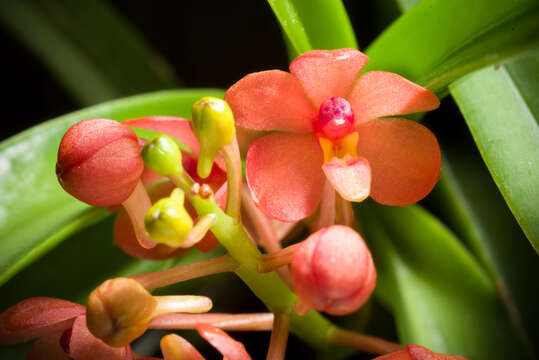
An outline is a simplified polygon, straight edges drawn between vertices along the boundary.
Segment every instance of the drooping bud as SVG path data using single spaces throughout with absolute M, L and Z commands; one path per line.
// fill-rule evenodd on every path
M 193 226 L 193 221 L 184 206 L 184 193 L 181 189 L 177 188 L 172 191 L 170 197 L 164 198 L 156 202 L 147 213 L 145 217 L 145 227 L 153 241 L 173 247 L 177 247 L 181 245 L 187 237 Z
M 412 344 L 408 344 L 405 350 L 395 352 L 378 357 L 372 360 L 468 360 L 462 356 L 454 355 L 447 355 L 433 352 L 426 348 L 422 346 Z
M 71 195 L 84 202 L 94 206 L 116 206 L 125 201 L 133 191 L 138 182 L 144 168 L 144 164 L 140 155 L 140 148 L 137 137 L 130 128 L 116 121 L 105 119 L 87 119 L 72 126 L 63 137 L 59 147 L 56 173 L 61 186 Z
M 371 294 L 375 286 L 376 278 L 376 272 L 370 252 L 363 240 L 355 231 L 348 227 L 340 225 L 335 225 L 322 229 L 309 236 L 295 251 L 291 263 L 292 284 L 302 304 L 308 307 L 335 315 L 344 315 L 355 311 L 364 304 Z
M 164 134 L 160 134 L 149 140 L 144 146 L 142 150 L 142 157 L 146 166 L 151 170 L 163 176 L 167 176 L 179 174 L 183 171 L 182 164 L 182 155 L 178 146 L 170 136 Z
M 135 280 L 124 278 L 118 278 L 105 281 L 89 295 L 87 310 L 87 324 L 88 328 L 92 334 L 112 346 L 124 346 L 143 334 L 147 328 L 158 304 L 155 298 L 141 285 Z
M 146 331 L 152 319 L 160 315 L 171 313 L 201 313 L 209 311 L 212 306 L 211 300 L 203 296 L 191 296 L 187 295 L 177 296 L 152 296 L 137 280 L 126 278 L 117 278 L 106 281 L 94 290 L 89 296 L 87 310 L 87 322 L 88 328 L 92 334 L 112 346 L 118 347 L 127 345 Z
M 175 334 L 170 334 L 163 337 L 160 342 L 160 346 L 165 360 L 204 360 L 204 358 L 188 341 L 181 337 Z
M 235 126 L 233 114 L 229 106 L 224 100 L 213 97 L 203 97 L 194 104 L 192 108 L 192 122 L 194 132 L 200 143 L 200 154 L 197 169 L 198 175 L 202 178 L 206 178 L 210 174 L 215 156 L 218 150 L 233 141 L 235 136 Z

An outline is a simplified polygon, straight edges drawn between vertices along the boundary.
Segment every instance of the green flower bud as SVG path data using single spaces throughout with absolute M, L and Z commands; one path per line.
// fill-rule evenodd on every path
M 168 176 L 182 173 L 183 170 L 182 165 L 182 154 L 177 144 L 170 136 L 163 134 L 159 134 L 150 139 L 144 146 L 142 150 L 142 155 L 145 165 L 151 170 L 163 176 Z
M 200 155 L 198 160 L 197 173 L 202 178 L 208 177 L 211 171 L 215 155 L 219 149 L 231 143 L 235 136 L 235 126 L 233 114 L 229 106 L 224 100 L 213 97 L 203 97 L 194 104 L 192 108 L 192 120 L 194 132 L 200 143 Z
M 161 199 L 154 204 L 147 213 L 145 217 L 145 226 L 150 236 L 155 242 L 165 244 L 172 247 L 177 247 L 181 245 L 187 237 L 193 227 L 193 221 L 184 206 L 184 192 L 177 188 L 171 193 L 170 197 Z

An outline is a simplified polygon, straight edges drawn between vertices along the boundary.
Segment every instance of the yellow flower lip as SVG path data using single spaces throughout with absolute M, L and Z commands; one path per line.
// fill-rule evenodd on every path
M 338 140 L 331 140 L 323 137 L 319 137 L 319 143 L 322 149 L 324 156 L 324 162 L 327 163 L 331 161 L 334 157 L 341 158 L 345 158 L 347 155 L 353 158 L 357 158 L 357 146 L 359 138 L 359 135 L 357 131 L 355 131 Z

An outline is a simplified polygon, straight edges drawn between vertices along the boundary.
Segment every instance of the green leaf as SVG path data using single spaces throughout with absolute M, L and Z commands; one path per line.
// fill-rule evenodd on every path
M 342 1 L 338 0 L 267 0 L 273 10 L 293 48 L 295 49 L 295 57 L 310 50 L 317 49 L 358 48 L 354 33 Z
M 399 336 L 402 342 L 420 344 L 438 352 L 461 355 L 474 360 L 488 360 L 516 358 L 521 359 L 530 358 L 498 298 L 495 287 L 481 268 L 455 237 L 437 220 L 417 205 L 406 207 L 389 207 L 368 203 L 357 206 L 369 245 L 374 257 L 378 275 L 376 294 L 395 314 Z
M 0 20 L 9 32 L 18 39 L 45 64 L 58 79 L 62 85 L 68 89 L 79 103 L 88 105 L 114 98 L 171 87 L 176 81 L 167 64 L 156 56 L 133 29 L 106 2 L 98 0 L 88 1 L 51 0 L 43 1 L 29 1 L 7 0 L 2 3 Z
M 539 102 L 536 97 L 539 92 L 539 51 L 506 65 L 492 67 L 479 71 L 451 85 L 450 90 L 468 125 L 485 163 L 508 205 L 535 250 L 539 253 L 539 213 L 538 209 L 539 199 L 539 178 L 536 173 L 539 168 Z
M 469 145 L 460 137 L 453 140 L 458 144 L 447 152 L 442 161 L 442 178 L 427 200 L 429 206 L 434 208 L 441 217 L 455 232 L 458 237 L 467 243 L 489 274 L 498 291 L 498 295 L 503 302 L 513 322 L 527 339 L 529 344 L 538 344 L 539 326 L 537 322 L 537 303 L 539 303 L 539 284 L 535 279 L 535 274 L 539 273 L 539 258 L 529 246 L 525 236 L 522 232 L 492 180 L 476 149 L 471 148 L 473 141 Z
M 381 70 L 395 72 L 434 91 L 439 95 L 445 95 L 447 85 L 467 73 L 476 69 L 493 63 L 531 47 L 538 46 L 539 40 L 536 35 L 539 30 L 539 3 L 535 0 L 477 0 L 472 3 L 467 0 L 423 0 L 402 16 L 378 38 L 366 51 L 372 60 L 367 64 L 366 70 Z
M 57 150 L 62 136 L 71 125 L 86 118 L 103 117 L 122 121 L 126 119 L 154 115 L 164 115 L 189 117 L 191 105 L 202 96 L 222 96 L 224 91 L 213 89 L 200 89 L 196 90 L 171 90 L 130 97 L 98 105 L 63 116 L 34 127 L 0 143 L 0 240 L 0 286 L 16 273 L 64 239 L 64 234 L 78 230 L 93 221 L 93 216 L 98 216 L 100 212 L 94 209 L 91 214 L 84 215 L 90 208 L 67 194 L 60 188 L 54 173 Z

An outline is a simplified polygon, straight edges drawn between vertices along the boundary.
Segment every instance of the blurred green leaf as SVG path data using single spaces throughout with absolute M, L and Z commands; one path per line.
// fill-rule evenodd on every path
M 537 98 L 539 91 L 539 51 L 506 65 L 488 68 L 477 72 L 451 85 L 450 90 L 466 121 L 482 156 L 493 178 L 518 222 L 535 250 L 539 253 L 539 213 L 538 209 L 539 199 L 539 178 L 536 173 L 539 168 L 539 102 Z
M 524 352 L 525 347 L 508 317 L 489 278 L 456 238 L 436 219 L 417 205 L 406 207 L 386 207 L 369 202 L 356 207 L 377 267 L 378 277 L 376 294 L 395 313 L 400 340 L 404 343 L 414 343 L 426 346 L 435 351 L 451 354 L 458 354 L 474 360 L 515 359 L 532 358 Z
M 51 0 L 22 1 L 14 0 L 7 0 L 2 2 L 0 17 L 1 24 L 42 61 L 81 104 L 88 105 L 119 97 L 171 87 L 177 82 L 167 64 L 150 50 L 134 29 L 115 12 L 105 1 L 97 0 L 85 1 Z
M 358 48 L 354 33 L 347 14 L 341 0 L 267 0 L 272 8 L 295 52 L 293 57 L 314 49 Z
M 31 262 L 45 253 L 64 239 L 65 235 L 77 230 L 92 222 L 93 217 L 99 215 L 101 211 L 93 209 L 70 196 L 61 189 L 54 174 L 57 150 L 62 136 L 71 125 L 86 118 L 103 117 L 122 121 L 126 119 L 154 115 L 165 115 L 188 117 L 193 103 L 202 96 L 222 96 L 224 91 L 214 89 L 198 89 L 196 90 L 171 90 L 130 97 L 101 104 L 63 116 L 34 127 L 0 143 L 0 239 L 0 285 Z
M 434 91 L 439 95 L 445 95 L 447 85 L 469 72 L 492 63 L 539 44 L 537 34 L 539 30 L 539 3 L 535 0 L 478 0 L 471 2 L 467 0 L 423 0 L 402 16 L 370 45 L 366 52 L 372 58 L 365 70 L 381 70 L 395 72 Z

